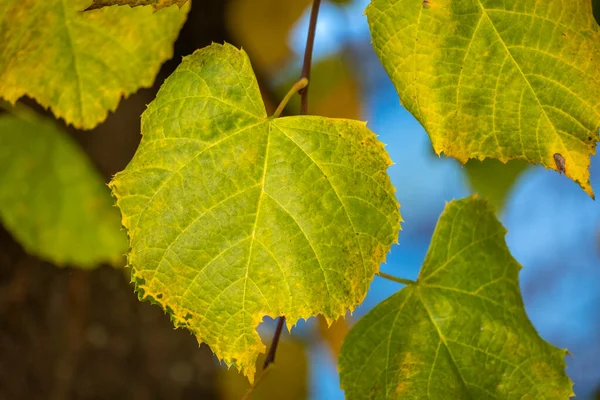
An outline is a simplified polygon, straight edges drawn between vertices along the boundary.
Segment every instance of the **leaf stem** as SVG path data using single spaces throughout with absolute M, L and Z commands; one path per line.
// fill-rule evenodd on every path
M 403 278 L 396 277 L 392 275 L 384 273 L 385 272 L 378 272 L 377 275 L 385 279 L 387 279 L 394 282 L 406 285 L 412 285 L 416 284 L 416 281 L 411 280 Z
M 317 20 L 320 6 L 321 0 L 313 0 L 309 24 L 306 44 L 301 78 L 307 78 L 310 82 L 310 77 L 313 51 Z M 300 115 L 307 115 L 308 105 L 308 85 L 300 91 L 301 99 L 301 106 Z
M 304 81 L 306 85 L 297 92 L 301 94 L 301 106 L 300 115 L 307 115 L 308 103 L 308 86 L 310 78 L 312 58 L 317 21 L 321 0 L 313 0 L 309 24 L 301 77 L 294 87 Z M 279 317 L 277 328 L 276 328 L 271 345 L 263 366 L 263 371 L 267 369 L 271 363 L 274 363 L 277 347 L 283 326 L 285 322 L 285 316 Z M 283 107 L 280 111 L 281 104 L 276 111 L 277 117 L 283 111 Z
M 308 85 L 308 78 L 303 77 L 293 85 L 293 86 L 288 92 L 284 98 L 278 106 L 273 115 L 272 118 L 278 118 L 281 114 L 289 101 L 294 94 L 298 93 Z

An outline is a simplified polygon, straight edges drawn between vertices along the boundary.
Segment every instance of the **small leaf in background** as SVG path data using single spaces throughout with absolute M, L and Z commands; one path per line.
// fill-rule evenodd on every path
M 309 99 L 308 114 L 324 116 L 334 118 L 341 118 L 358 119 L 361 106 L 359 84 L 349 67 L 349 60 L 336 54 L 336 56 L 322 60 L 314 64 L 311 71 L 310 94 Z M 293 96 L 285 109 L 297 114 L 300 107 L 300 96 Z M 297 75 L 278 87 L 276 91 L 282 98 L 294 83 Z
M 519 288 L 518 277 L 520 266 L 510 253 L 504 240 L 505 230 L 485 201 L 472 197 L 449 203 L 439 220 L 417 282 L 406 287 L 375 307 L 351 329 L 342 348 L 339 365 L 342 386 L 349 400 L 358 399 L 422 398 L 437 399 L 568 399 L 572 394 L 572 385 L 565 372 L 565 351 L 555 348 L 540 337 L 526 315 Z
M 590 1 L 540 0 L 487 0 L 469 1 L 431 0 L 427 8 L 421 0 L 373 0 L 366 10 L 375 50 L 397 89 L 403 105 L 421 122 L 428 133 L 437 154 L 442 152 L 464 163 L 469 159 L 495 158 L 505 162 L 516 158 L 557 171 L 553 154 L 562 154 L 566 161 L 566 176 L 574 180 L 592 197 L 593 193 L 589 179 L 590 156 L 594 156 L 600 123 L 600 28 L 594 19 Z
M 319 335 L 327 345 L 331 351 L 333 358 L 337 359 L 344 340 L 349 330 L 349 318 L 340 318 L 329 325 L 326 319 L 321 316 L 317 317 L 317 328 Z
M 277 350 L 275 362 L 261 381 L 255 383 L 255 386 L 247 400 L 268 400 L 277 399 L 302 400 L 308 398 L 308 363 L 305 344 L 289 335 L 284 333 L 281 338 Z M 221 368 L 217 378 L 220 398 L 224 400 L 239 400 L 243 398 L 250 388 L 249 380 L 234 369 Z M 265 355 L 259 355 L 255 366 L 258 371 L 262 370 Z M 271 341 L 270 337 L 264 338 Z
M 272 71 L 284 66 L 290 53 L 288 45 L 289 31 L 310 4 L 311 0 L 230 0 L 226 12 L 226 24 L 233 37 L 251 56 L 253 62 L 259 70 Z
M 234 365 L 253 381 L 256 356 L 266 349 L 255 329 L 265 316 L 276 317 L 285 315 L 290 326 L 303 319 L 322 313 L 330 323 L 362 303 L 374 274 L 397 238 L 400 227 L 399 207 L 387 171 L 391 163 L 383 145 L 363 122 L 307 116 L 267 118 L 256 80 L 246 53 L 230 45 L 215 44 L 189 55 L 167 80 L 142 116 L 142 141 L 132 161 L 110 183 L 132 243 L 129 259 L 140 296 L 159 304 L 169 312 L 176 326 L 188 328 L 228 365 Z
M 154 12 L 151 7 L 113 7 L 97 10 L 80 12 L 90 5 L 90 0 L 57 0 L 35 1 L 7 0 L 0 3 L 0 96 L 12 103 L 26 95 L 33 98 L 44 107 L 51 109 L 55 116 L 78 128 L 91 129 L 106 118 L 109 111 L 114 111 L 123 96 L 127 96 L 142 87 L 151 87 L 161 64 L 172 56 L 174 42 L 186 18 L 189 6 L 180 9 L 174 6 Z
M 118 209 L 114 208 L 110 192 L 103 180 L 85 155 L 65 132 L 59 130 L 52 121 L 28 113 L 18 117 L 5 114 L 0 116 L 0 219 L 5 227 L 29 253 L 61 265 L 69 265 L 88 268 L 106 262 L 118 265 L 125 262 L 123 256 L 127 250 L 127 238 L 120 225 Z
M 131 7 L 144 6 L 150 5 L 156 10 L 176 4 L 181 7 L 189 0 L 92 0 L 92 4 L 85 11 L 92 10 L 112 6 L 121 6 L 126 5 Z
M 510 161 L 505 164 L 495 159 L 486 159 L 482 161 L 471 159 L 465 165 L 465 171 L 471 188 L 483 198 L 488 200 L 489 204 L 498 212 L 502 210 L 510 192 L 518 178 L 529 165 L 525 162 L 517 160 Z

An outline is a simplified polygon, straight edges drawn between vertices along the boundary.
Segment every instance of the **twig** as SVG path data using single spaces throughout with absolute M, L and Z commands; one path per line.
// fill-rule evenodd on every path
M 321 0 L 313 0 L 313 5 L 311 11 L 307 38 L 302 71 L 301 78 L 307 78 L 310 85 L 310 77 L 313 51 L 317 20 L 320 6 Z M 307 115 L 308 105 L 308 91 L 309 87 L 308 85 L 299 92 L 301 96 L 301 106 L 300 115 Z
M 272 362 L 273 364 L 275 360 L 275 356 L 278 344 L 281 334 L 283 326 L 285 322 L 285 315 L 278 318 L 278 322 L 269 351 L 265 359 L 263 366 L 263 371 L 267 369 Z

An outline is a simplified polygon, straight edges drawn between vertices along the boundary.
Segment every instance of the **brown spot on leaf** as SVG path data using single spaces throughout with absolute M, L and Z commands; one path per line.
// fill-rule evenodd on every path
M 558 171 L 562 174 L 564 171 L 565 173 L 566 162 L 564 157 L 559 153 L 555 153 L 553 157 Z

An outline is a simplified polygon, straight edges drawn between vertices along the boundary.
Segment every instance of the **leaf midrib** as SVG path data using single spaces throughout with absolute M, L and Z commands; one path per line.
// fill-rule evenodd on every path
M 418 284 L 413 290 L 416 292 L 416 296 L 423 306 L 431 323 L 435 328 L 440 339 L 440 343 L 442 343 L 446 349 L 450 357 L 453 366 L 461 380 L 469 397 L 472 398 L 469 389 L 469 387 L 460 371 L 459 366 L 448 345 L 447 340 L 440 327 L 436 323 L 431 312 L 427 306 L 420 289 L 421 289 Z M 521 365 L 516 365 L 507 361 L 502 358 L 491 353 L 488 353 L 476 347 L 454 340 L 449 340 L 461 346 L 469 348 L 475 351 L 481 352 L 513 368 L 511 375 L 519 369 Z M 497 396 L 483 388 L 472 383 L 468 384 L 486 392 L 496 398 Z M 524 373 L 525 378 L 532 383 L 534 389 L 535 385 L 530 376 Z M 452 288 L 444 288 L 450 290 Z M 465 294 L 469 294 L 466 291 Z M 481 296 L 473 295 L 477 297 Z
M 451 352 L 446 342 L 445 336 L 444 336 L 439 327 L 435 322 L 433 318 L 422 297 L 419 287 L 415 287 L 412 291 L 414 291 L 417 297 L 421 303 L 432 325 L 433 325 L 437 332 L 441 343 L 443 344 L 450 357 L 451 363 L 456 373 L 460 379 L 462 384 L 469 399 L 472 398 L 466 382 L 459 369 L 457 362 Z M 429 385 L 429 379 L 428 381 L 428 387 Z
M 279 207 L 289 215 L 303 234 L 314 254 L 317 262 L 322 271 L 329 296 L 331 299 L 332 293 L 330 289 L 326 271 L 312 242 L 309 238 L 304 230 L 294 216 L 273 197 L 265 189 L 270 141 L 272 127 L 271 120 L 267 118 L 256 123 L 245 127 L 211 144 L 204 148 L 174 171 L 159 185 L 152 197 L 149 198 L 146 206 L 140 213 L 138 220 L 138 224 L 142 221 L 144 216 L 156 197 L 168 184 L 174 177 L 179 175 L 180 171 L 188 167 L 191 162 L 210 149 L 233 137 L 266 123 L 268 124 L 267 143 L 265 147 L 265 152 L 262 176 L 260 182 L 251 188 L 261 185 L 261 190 L 257 206 L 257 210 L 252 232 L 250 236 L 250 247 L 244 280 L 244 286 L 242 304 L 244 311 L 247 287 L 247 281 L 249 278 L 249 269 L 258 221 L 263 196 L 268 196 L 277 203 Z M 161 257 L 157 263 L 157 267 L 164 261 L 167 254 L 180 237 L 199 219 L 206 215 L 206 210 L 178 233 L 178 234 L 164 251 Z M 279 127 L 277 127 L 280 133 L 293 143 L 297 147 L 323 172 L 320 166 L 299 144 L 294 141 Z M 344 204 L 332 183 L 328 180 L 329 183 L 338 198 L 348 220 L 354 231 L 356 231 Z M 229 196 L 210 208 L 211 209 L 219 205 L 223 202 L 242 193 L 238 192 L 233 195 Z M 362 258 L 363 270 L 366 270 L 366 265 L 363 258 Z M 362 250 L 357 238 L 356 239 L 362 257 Z M 207 265 L 205 265 L 197 272 L 199 273 L 203 271 Z M 243 192 L 251 189 L 246 188 Z M 289 282 L 285 282 L 289 287 Z M 277 259 L 274 260 L 279 264 Z M 132 238 L 136 236 L 135 233 Z
M 568 149 L 552 120 L 550 119 L 530 81 L 529 80 L 503 39 L 482 3 L 481 0 L 477 0 L 477 3 L 493 29 L 504 49 L 511 59 L 526 83 L 537 103 L 542 113 L 552 128 L 555 134 L 559 139 L 566 153 L 569 153 Z M 536 130 L 536 139 L 538 154 L 541 160 L 545 159 L 544 158 L 541 153 L 541 147 L 539 143 L 539 130 Z M 587 145 L 582 139 L 570 134 L 568 134 L 585 145 Z M 522 136 L 520 133 L 519 136 L 522 141 Z
M 74 49 L 73 40 L 70 24 L 68 16 L 68 9 L 70 10 L 66 4 L 66 0 L 62 0 L 61 3 L 62 4 L 63 18 L 67 39 L 67 43 L 72 57 L 72 64 L 73 72 L 76 78 L 75 80 L 76 90 L 77 105 L 79 116 L 79 118 L 73 118 L 74 122 L 78 125 L 80 124 L 84 126 L 86 125 L 83 114 L 82 94 L 81 87 L 81 81 L 78 67 L 77 56 Z
M 252 229 L 250 245 L 244 281 L 242 304 L 242 318 L 244 318 L 246 313 L 245 309 L 246 301 L 247 284 L 249 277 L 249 271 L 252 258 L 252 254 L 254 243 L 256 239 L 255 235 L 261 209 L 263 197 L 265 193 L 265 185 L 267 170 L 271 133 L 271 124 L 268 124 L 267 135 L 263 167 L 263 171 L 260 184 L 261 188 L 259 198 L 257 204 L 257 209 L 253 229 Z

